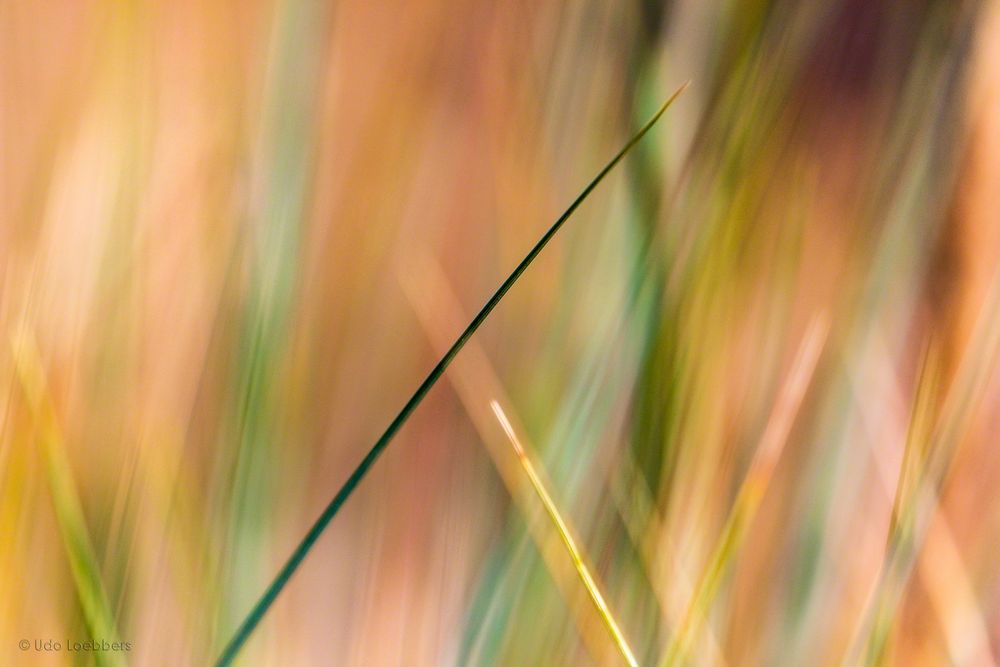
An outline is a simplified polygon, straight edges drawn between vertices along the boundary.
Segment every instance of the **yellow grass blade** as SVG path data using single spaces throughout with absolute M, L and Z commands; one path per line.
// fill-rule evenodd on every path
M 809 326 L 787 379 L 772 413 L 753 460 L 736 498 L 734 505 L 683 618 L 660 663 L 662 667 L 670 667 L 684 662 L 707 614 L 726 569 L 742 544 L 746 531 L 762 500 L 816 365 L 826 337 L 828 325 L 825 317 L 815 317 Z
M 34 421 L 58 526 L 82 611 L 91 638 L 113 644 L 119 643 L 115 619 L 102 582 L 99 565 L 90 539 L 70 464 L 52 404 L 47 392 L 44 372 L 33 336 L 28 332 L 22 332 L 12 342 L 13 355 L 20 383 Z M 122 654 L 115 650 L 93 652 L 94 660 L 100 665 L 124 665 Z
M 513 447 L 536 493 L 553 523 L 556 527 L 577 572 L 593 603 L 627 664 L 634 667 L 638 665 L 632 650 L 599 589 L 598 585 L 588 568 L 567 524 L 561 515 L 521 444 L 508 418 L 497 401 L 492 399 L 491 407 Z

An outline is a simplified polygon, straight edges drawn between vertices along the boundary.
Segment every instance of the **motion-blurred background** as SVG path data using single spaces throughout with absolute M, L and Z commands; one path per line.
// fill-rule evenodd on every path
M 1000 655 L 1000 286 L 1000 3 L 959 0 L 386 1 L 2 0 L 0 21 L 0 665 L 210 664 L 323 507 L 439 356 L 546 227 L 649 115 L 686 79 L 693 84 L 536 261 L 452 366 L 328 529 L 239 657 L 243 665 L 621 665 L 623 658 L 489 404 L 497 400 L 551 495 L 640 665 L 995 665 Z M 21 640 L 128 640 L 129 651 L 20 651 Z

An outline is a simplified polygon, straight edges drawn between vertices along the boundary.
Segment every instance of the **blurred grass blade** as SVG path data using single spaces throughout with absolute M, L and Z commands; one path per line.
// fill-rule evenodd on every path
M 661 663 L 661 667 L 671 667 L 688 662 L 690 652 L 711 606 L 726 570 L 742 544 L 748 528 L 762 500 L 815 369 L 827 335 L 828 323 L 824 316 L 817 316 L 812 320 L 801 344 L 788 376 L 769 419 L 760 443 L 715 548 L 677 629 L 668 646 Z
M 231 664 L 240 650 L 322 533 L 378 458 L 471 336 L 476 332 L 497 305 L 553 237 L 594 189 L 655 124 L 666 110 L 689 84 L 685 83 L 672 94 L 650 119 L 598 173 L 543 235 L 489 299 L 441 359 L 437 363 L 384 431 L 304 536 L 275 578 L 241 624 L 223 651 L 217 663 L 221 667 Z
M 913 536 L 913 517 L 910 513 L 919 489 L 923 483 L 928 436 L 933 424 L 932 412 L 939 385 L 939 354 L 931 342 L 925 348 L 913 407 L 900 465 L 887 533 L 884 563 L 892 563 L 893 555 L 899 549 L 906 549 Z M 891 597 L 882 593 L 885 586 L 882 581 L 893 576 L 884 566 L 880 570 L 874 593 L 873 619 L 864 642 L 864 657 L 857 655 L 855 650 L 849 650 L 847 654 L 854 664 L 863 664 L 869 666 L 884 664 L 888 648 L 889 638 L 898 609 L 892 602 Z
M 81 609 L 91 639 L 117 643 L 119 637 L 111 607 L 103 585 L 100 570 L 89 535 L 73 476 L 53 407 L 47 392 L 45 376 L 34 338 L 30 332 L 22 331 L 10 341 L 18 377 L 31 414 L 34 420 L 59 530 L 66 553 Z M 121 655 L 118 651 L 94 651 L 93 656 L 98 665 L 124 665 Z
M 918 449 L 911 462 L 904 457 L 899 485 L 906 483 L 905 494 L 898 494 L 893 505 L 888 543 L 872 596 L 872 607 L 863 611 L 861 623 L 845 655 L 844 664 L 882 665 L 886 658 L 892 627 L 897 618 L 913 567 L 924 549 L 933 549 L 926 544 L 941 506 L 938 491 L 943 485 L 973 410 L 985 393 L 1000 351 L 1000 271 L 994 276 L 969 346 L 954 379 L 949 387 L 939 416 L 935 421 L 929 407 L 922 404 L 931 398 L 919 392 L 937 391 L 938 371 L 932 367 L 929 379 L 921 375 L 920 382 L 933 382 L 930 391 L 918 385 L 918 403 L 914 407 L 908 437 Z M 987 664 L 993 660 L 988 646 L 979 648 L 979 663 Z M 910 466 L 915 480 L 911 482 L 902 477 Z M 960 582 L 951 582 L 950 587 L 959 588 Z
M 568 527 L 522 446 L 509 420 L 497 401 L 492 399 L 491 407 L 513 447 L 537 495 L 558 532 L 572 560 L 574 566 L 583 584 L 624 659 L 630 666 L 634 667 L 638 664 L 633 652 L 600 591 Z

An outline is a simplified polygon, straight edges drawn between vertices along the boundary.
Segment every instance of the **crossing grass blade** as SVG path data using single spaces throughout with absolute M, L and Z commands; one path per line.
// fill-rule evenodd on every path
M 509 276 L 505 279 L 441 359 L 436 364 L 351 474 L 305 535 L 262 596 L 250 611 L 222 652 L 216 664 L 221 667 L 231 664 L 270 607 L 326 528 L 381 454 L 468 340 L 478 329 L 528 267 L 583 202 L 608 174 L 649 131 L 673 102 L 689 86 L 687 81 L 676 90 L 610 161 L 598 173 L 540 238 Z
M 725 573 L 745 539 L 752 520 L 762 501 L 816 367 L 827 335 L 828 323 L 824 314 L 813 319 L 806 333 L 761 439 L 753 460 L 739 491 L 730 514 L 681 621 L 660 662 L 660 667 L 673 667 L 689 663 L 689 653 L 701 630 Z
M 540 509 L 533 500 L 540 499 L 546 489 L 532 486 L 531 472 L 526 474 L 525 465 L 531 466 L 531 462 L 517 454 L 523 443 L 514 434 L 515 430 L 504 415 L 501 424 L 506 420 L 511 433 L 504 439 L 495 436 L 495 421 L 499 416 L 500 404 L 508 400 L 509 393 L 480 343 L 471 340 L 463 352 L 463 358 L 451 368 L 448 379 L 481 437 L 483 445 L 522 516 L 528 532 L 552 579 L 565 601 L 581 640 L 589 653 L 594 656 L 610 655 L 598 624 L 608 627 L 608 618 L 603 617 L 600 604 L 589 607 L 574 603 L 581 579 L 587 586 L 586 577 L 579 572 L 577 563 L 566 563 L 567 539 L 572 540 L 571 533 L 560 533 L 560 520 Z M 444 350 L 450 345 L 452 333 L 466 320 L 441 268 L 419 249 L 407 256 L 412 263 L 406 277 L 400 279 L 435 349 Z M 471 653 L 457 664 L 481 663 L 481 656 L 472 658 Z M 497 396 L 491 403 L 492 412 L 483 405 L 482 396 Z M 475 623 L 477 632 L 489 623 Z M 609 632 L 608 641 L 615 642 L 614 634 Z M 570 550 L 570 562 L 574 561 Z
M 20 383 L 35 424 L 36 433 L 52 498 L 55 515 L 86 626 L 91 638 L 117 643 L 119 635 L 113 611 L 103 584 L 99 565 L 86 523 L 73 474 L 51 400 L 46 385 L 45 375 L 37 348 L 30 332 L 22 331 L 10 341 Z M 113 651 L 96 651 L 93 660 L 101 667 L 113 667 L 125 664 L 120 653 Z
M 497 401 L 492 400 L 490 405 L 515 451 L 521 464 L 546 512 L 555 526 L 579 576 L 591 599 L 626 663 L 632 667 L 637 667 L 637 660 L 620 627 L 603 596 L 597 583 L 586 564 L 583 556 L 570 530 L 520 442 L 509 420 Z

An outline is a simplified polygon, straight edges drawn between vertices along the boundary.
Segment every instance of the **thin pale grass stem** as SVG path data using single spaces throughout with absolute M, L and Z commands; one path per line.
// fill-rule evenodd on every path
M 920 488 L 925 456 L 924 448 L 931 422 L 931 399 L 936 395 L 938 370 L 938 356 L 932 342 L 928 342 L 922 355 L 921 368 L 900 464 L 886 538 L 885 555 L 876 584 L 876 592 L 885 587 L 878 582 L 892 575 L 887 569 L 898 549 L 905 547 L 912 523 L 909 511 L 912 507 L 915 490 Z M 864 643 L 864 664 L 870 667 L 883 664 L 896 611 L 885 593 L 877 596 L 873 610 L 874 618 Z M 855 659 L 853 664 L 859 664 L 860 660 Z M 847 655 L 851 656 L 854 651 L 849 651 Z
M 972 664 L 993 667 L 996 663 L 989 645 L 989 633 L 975 595 L 970 575 L 961 559 L 949 522 L 942 512 L 937 492 L 926 484 L 920 485 L 914 480 L 919 470 L 901 467 L 902 463 L 894 464 L 889 459 L 905 457 L 916 432 L 926 441 L 923 445 L 913 444 L 912 449 L 920 455 L 910 454 L 911 466 L 918 457 L 924 466 L 928 450 L 928 435 L 933 429 L 933 411 L 930 402 L 937 403 L 940 390 L 940 353 L 929 354 L 932 348 L 928 347 L 909 418 L 905 424 L 893 428 L 889 443 L 900 443 L 903 453 L 891 456 L 878 455 L 872 456 L 888 498 L 895 493 L 898 499 L 894 501 L 894 521 L 897 526 L 904 497 L 928 496 L 928 504 L 934 508 L 924 545 L 926 550 L 919 558 L 919 575 L 938 616 L 953 664 Z M 889 411 L 902 420 L 902 391 L 898 381 L 893 381 L 895 370 L 887 361 L 892 356 L 887 349 L 880 348 L 871 358 L 879 367 L 876 376 L 885 378 L 879 393 L 899 397 L 889 402 L 900 406 Z M 868 441 L 874 444 L 886 438 L 880 434 L 878 423 L 884 405 L 872 405 L 863 401 L 858 378 L 854 378 L 855 396 Z M 865 611 L 872 606 L 881 582 L 881 565 L 864 604 Z M 862 612 L 848 647 L 855 647 L 867 621 L 867 612 Z M 857 664 L 859 650 L 849 648 L 843 664 Z M 899 479 L 899 469 L 911 470 L 904 482 Z M 885 562 L 890 556 L 890 543 L 886 549 Z M 919 425 L 915 425 L 916 415 L 922 415 Z M 903 493 L 899 490 L 904 483 L 909 490 Z
M 627 664 L 634 667 L 638 664 L 632 650 L 623 634 L 588 567 L 566 523 L 522 446 L 509 420 L 497 401 L 492 400 L 490 405 L 515 451 L 522 466 L 553 524 L 557 529 L 576 570 L 593 603 Z
M 948 389 L 938 418 L 925 436 L 928 441 L 921 449 L 919 480 L 900 512 L 891 550 L 887 553 L 869 601 L 876 607 L 865 606 L 858 629 L 849 645 L 842 664 L 859 664 L 862 655 L 874 662 L 880 658 L 889 629 L 904 593 L 911 569 L 920 556 L 939 510 L 938 491 L 944 482 L 962 435 L 984 393 L 1000 353 L 1000 269 L 994 277 L 971 340 L 954 379 Z M 981 656 L 992 659 L 988 652 L 980 651 Z M 873 627 L 865 633 L 869 622 Z
M 672 667 L 686 662 L 726 570 L 742 543 L 748 528 L 762 500 L 818 361 L 828 331 L 828 322 L 824 316 L 816 316 L 810 324 L 768 422 L 746 476 L 739 490 L 731 512 L 679 625 L 663 656 L 660 667 Z

